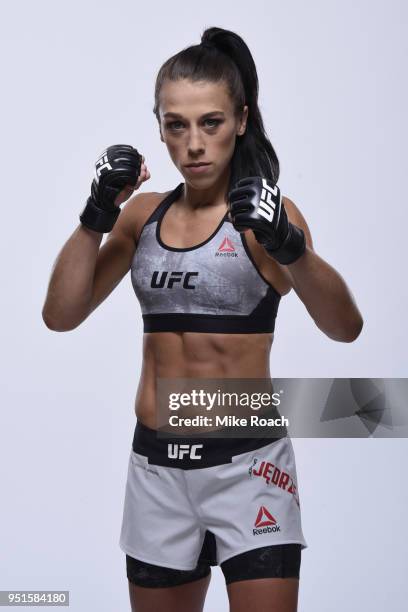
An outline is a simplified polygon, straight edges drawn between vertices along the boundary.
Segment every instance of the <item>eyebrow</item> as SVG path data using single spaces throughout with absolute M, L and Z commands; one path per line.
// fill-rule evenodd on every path
M 209 117 L 211 116 L 220 114 L 224 116 L 224 112 L 222 111 L 216 110 L 204 114 L 200 117 L 203 118 Z M 162 116 L 166 117 L 183 118 L 182 114 L 171 112 L 167 112 Z

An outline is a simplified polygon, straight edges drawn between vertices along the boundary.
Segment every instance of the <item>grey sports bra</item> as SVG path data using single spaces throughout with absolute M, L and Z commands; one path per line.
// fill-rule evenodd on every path
M 173 202 L 181 196 L 184 183 L 180 183 L 156 208 L 143 226 L 131 265 L 131 280 L 142 311 L 145 332 L 188 331 L 210 333 L 265 333 L 274 331 L 275 320 L 281 296 L 261 274 L 250 252 L 244 235 L 235 230 L 226 213 L 216 229 L 205 241 L 193 247 L 177 248 L 165 245 L 160 238 L 160 229 L 163 216 Z

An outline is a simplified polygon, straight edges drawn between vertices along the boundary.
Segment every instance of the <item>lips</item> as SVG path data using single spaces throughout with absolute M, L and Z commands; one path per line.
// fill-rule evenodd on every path
M 208 174 L 206 173 L 210 171 L 209 169 L 211 165 L 210 163 L 204 163 L 206 164 L 195 165 L 185 166 L 185 171 L 192 175 L 203 175 Z
M 207 162 L 209 163 L 203 162 L 198 162 L 200 163 L 188 164 L 187 163 L 186 167 L 198 167 L 206 165 L 208 165 L 211 163 Z

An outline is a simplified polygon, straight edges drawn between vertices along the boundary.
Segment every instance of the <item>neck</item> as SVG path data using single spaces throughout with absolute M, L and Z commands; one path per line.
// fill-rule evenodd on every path
M 207 188 L 196 188 L 185 181 L 181 197 L 181 202 L 185 205 L 194 210 L 205 207 L 216 206 L 227 203 L 227 192 L 230 175 L 230 171 L 228 167 L 227 170 L 219 179 Z

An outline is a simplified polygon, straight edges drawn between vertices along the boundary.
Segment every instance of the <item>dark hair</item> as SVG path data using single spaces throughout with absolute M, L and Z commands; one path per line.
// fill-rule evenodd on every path
M 255 64 L 250 51 L 243 39 L 234 32 L 216 27 L 210 27 L 204 31 L 200 44 L 187 47 L 171 57 L 161 66 L 156 79 L 154 112 L 160 124 L 159 95 L 163 82 L 167 79 L 174 81 L 185 78 L 194 81 L 206 80 L 213 82 L 225 81 L 234 106 L 234 115 L 240 119 L 245 103 L 248 107 L 248 116 L 245 133 L 241 136 L 237 136 L 235 149 L 231 161 L 231 173 L 228 191 L 243 177 L 260 175 L 277 183 L 279 176 L 279 163 L 276 153 L 265 132 L 262 118 L 258 103 L 258 78 Z

